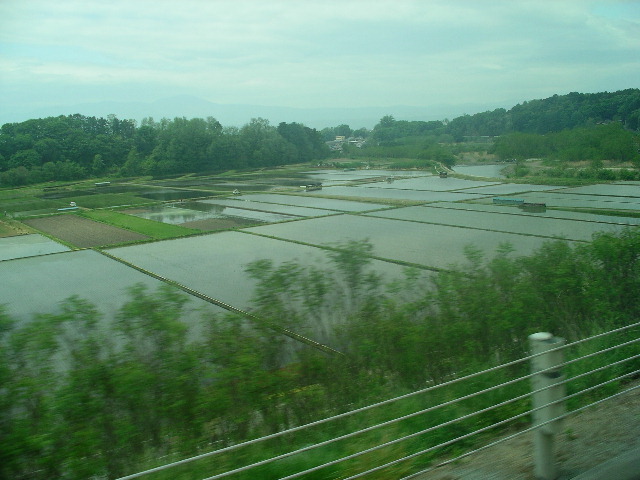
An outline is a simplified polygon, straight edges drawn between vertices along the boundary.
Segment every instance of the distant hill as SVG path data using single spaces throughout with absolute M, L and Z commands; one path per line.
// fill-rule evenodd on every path
M 457 140 L 467 136 L 495 136 L 515 131 L 539 134 L 601 122 L 620 121 L 630 130 L 640 130 L 640 89 L 634 88 L 614 92 L 582 93 L 573 92 L 565 95 L 557 95 L 544 99 L 525 101 L 510 108 L 487 109 L 492 107 L 485 104 L 434 105 L 430 107 L 417 107 L 413 106 L 297 108 L 272 106 L 213 103 L 195 96 L 185 95 L 166 98 L 153 102 L 100 102 L 42 108 L 31 112 L 11 113 L 0 110 L 0 124 L 26 121 L 30 119 L 52 117 L 79 113 L 84 116 L 105 118 L 112 113 L 119 119 L 133 119 L 139 123 L 144 117 L 152 117 L 155 121 L 165 118 L 171 119 L 184 117 L 188 119 L 213 117 L 224 126 L 242 126 L 259 117 L 269 120 L 270 124 L 276 126 L 282 122 L 295 122 L 318 129 L 346 124 L 355 130 L 364 127 L 371 130 L 384 116 L 391 115 L 396 119 L 411 122 L 427 122 L 448 119 L 447 132 Z
M 346 124 L 355 129 L 364 127 L 370 129 L 385 115 L 390 115 L 407 120 L 439 120 L 456 117 L 465 113 L 482 111 L 491 107 L 485 104 L 437 105 L 429 107 L 399 106 L 377 107 L 355 107 L 299 108 L 257 105 L 228 104 L 214 103 L 195 96 L 183 95 L 163 99 L 153 102 L 100 102 L 50 107 L 14 114 L 10 118 L 8 112 L 0 112 L 0 124 L 25 121 L 29 119 L 80 113 L 85 116 L 106 117 L 111 113 L 120 119 L 133 119 L 139 122 L 146 117 L 152 117 L 156 120 L 163 118 L 172 119 L 176 117 L 197 118 L 213 117 L 224 126 L 242 126 L 254 118 L 260 117 L 269 120 L 272 125 L 277 125 L 281 122 L 297 122 L 316 129 Z
M 628 130 L 640 131 L 640 89 L 635 88 L 612 92 L 590 93 L 585 94 L 574 92 L 564 95 L 555 95 L 545 99 L 531 100 L 515 106 L 508 110 L 501 109 L 457 117 L 448 124 L 448 131 L 456 140 L 460 140 L 465 136 L 495 136 L 512 132 L 544 134 L 582 126 L 611 122 L 621 122 Z

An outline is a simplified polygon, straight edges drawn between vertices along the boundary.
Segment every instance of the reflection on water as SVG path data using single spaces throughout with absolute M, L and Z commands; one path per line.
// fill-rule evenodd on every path
M 220 205 L 195 202 L 180 202 L 173 204 L 152 206 L 144 211 L 135 213 L 134 215 L 143 218 L 164 223 L 173 224 L 178 224 L 209 219 L 224 219 L 233 217 L 268 223 L 299 218 L 298 216 L 256 211 Z

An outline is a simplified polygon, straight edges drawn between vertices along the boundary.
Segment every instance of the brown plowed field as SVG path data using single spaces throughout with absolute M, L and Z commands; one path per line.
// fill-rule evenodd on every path
M 116 227 L 107 225 L 74 215 L 66 214 L 27 220 L 24 223 L 36 229 L 61 240 L 77 247 L 90 247 L 120 243 L 130 242 L 148 239 L 147 236 Z

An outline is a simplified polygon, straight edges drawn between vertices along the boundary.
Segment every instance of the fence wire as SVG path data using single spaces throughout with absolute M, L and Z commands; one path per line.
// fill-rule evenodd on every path
M 473 379 L 484 375 L 527 362 L 539 356 L 577 346 L 577 345 L 640 326 L 640 322 L 601 333 L 490 368 L 399 396 L 346 412 L 268 435 L 212 451 L 122 477 L 116 480 L 129 480 L 206 458 L 235 450 L 347 417 L 409 398 Z M 321 442 L 266 459 L 203 479 L 214 480 L 245 471 L 296 455 L 387 426 L 452 405 L 460 402 L 526 380 L 552 369 L 547 369 L 528 374 L 424 409 Z M 282 480 L 297 478 L 316 471 L 436 430 L 524 399 L 538 392 L 551 387 L 548 387 L 524 394 L 411 434 L 311 468 L 282 478 Z M 541 408 L 546 408 L 553 403 L 527 411 L 458 437 L 357 474 L 347 478 L 355 479 L 431 452 L 524 417 Z M 533 430 L 551 422 L 545 422 L 461 455 L 404 478 L 408 479 L 427 472 L 484 449 Z M 552 367 L 556 369 L 639 342 L 640 337 L 572 359 Z M 579 374 L 565 380 L 567 383 L 622 364 L 640 357 L 639 354 Z M 561 401 L 573 398 L 603 386 L 640 373 L 640 369 L 630 373 L 622 375 L 564 397 Z M 633 390 L 640 387 L 637 386 L 576 409 L 552 420 L 557 420 Z
M 267 459 L 242 467 L 209 477 L 203 480 L 214 480 L 247 470 L 308 451 L 367 432 L 427 413 L 443 407 L 453 405 L 457 403 L 504 387 L 528 379 L 541 372 L 535 372 L 461 397 L 384 422 L 312 445 Z M 473 417 L 527 398 L 534 394 L 552 387 L 543 387 L 509 399 L 491 406 L 434 426 L 429 428 L 378 446 L 371 448 L 314 468 L 285 477 L 281 480 L 296 478 L 300 476 L 359 456 L 400 442 Z M 570 382 L 624 363 L 640 357 L 638 354 L 577 375 L 567 379 L 564 383 Z M 539 409 L 533 409 L 524 414 L 509 420 L 510 421 L 528 414 Z M 630 342 L 625 342 L 623 345 L 640 341 L 639 339 Z M 606 349 L 596 353 L 601 353 L 611 349 Z
M 635 371 L 587 388 L 558 400 L 513 416 L 482 428 L 426 449 L 422 450 L 371 469 L 346 478 L 345 480 L 349 480 L 362 477 L 367 474 L 384 469 L 410 459 L 453 444 L 457 442 L 471 437 L 477 434 L 485 432 L 498 426 L 505 425 L 513 421 L 524 417 L 534 412 L 547 408 L 551 405 L 566 401 L 566 399 L 575 397 L 624 378 L 640 374 L 640 370 Z M 569 414 L 563 414 L 545 422 L 542 422 L 519 433 L 534 430 L 549 423 L 565 418 Z M 577 409 L 569 413 L 575 413 Z M 390 444 L 397 441 L 387 442 Z M 295 478 L 293 476 L 284 478 Z
M 571 415 L 603 403 L 612 399 L 626 394 L 640 388 L 640 385 L 634 386 L 583 406 L 577 408 L 571 411 L 535 426 L 529 427 L 510 435 L 504 437 L 475 449 L 454 457 L 423 470 L 401 478 L 400 480 L 408 480 L 437 469 L 443 466 L 454 462 L 466 457 L 500 444 L 517 437 L 535 430 L 541 427 L 559 420 L 566 418 Z

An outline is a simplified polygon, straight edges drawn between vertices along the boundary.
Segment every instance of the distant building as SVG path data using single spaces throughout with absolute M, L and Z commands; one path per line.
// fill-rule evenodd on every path
M 351 137 L 347 138 L 344 136 L 336 136 L 334 140 L 329 141 L 325 142 L 329 147 L 333 151 L 339 151 L 343 150 L 343 145 L 347 144 L 361 148 L 365 144 L 366 140 L 361 137 Z

